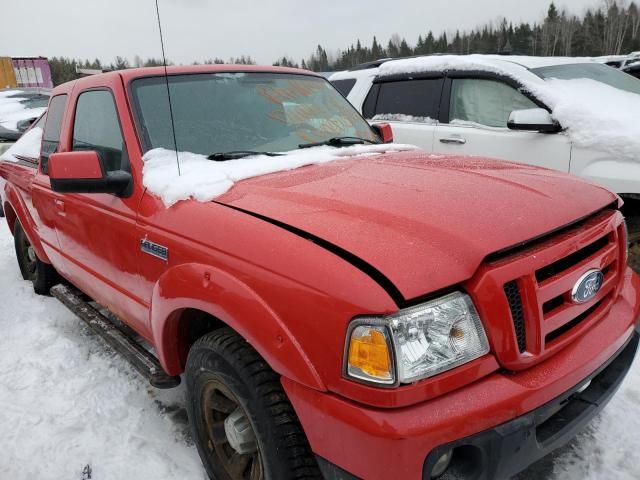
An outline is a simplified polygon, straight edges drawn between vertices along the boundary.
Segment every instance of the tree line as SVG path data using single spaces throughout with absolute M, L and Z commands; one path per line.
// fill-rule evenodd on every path
M 369 47 L 359 40 L 345 49 L 330 52 L 320 44 L 309 57 L 298 62 L 286 55 L 275 61 L 272 65 L 304 68 L 315 71 L 334 71 L 347 69 L 359 64 L 383 58 L 395 58 L 416 55 L 426 55 L 439 53 L 462 54 L 478 53 L 485 54 L 504 54 L 546 56 L 589 56 L 616 55 L 640 50 L 640 10 L 635 1 L 617 0 L 601 0 L 599 7 L 587 9 L 581 17 L 564 9 L 559 10 L 552 1 L 545 17 L 538 22 L 515 24 L 503 18 L 468 31 L 443 32 L 435 33 L 431 31 L 419 35 L 414 44 L 397 34 L 392 35 L 386 44 L 379 42 L 375 35 Z M 105 66 L 100 60 L 78 60 L 55 56 L 49 60 L 55 85 L 78 78 L 77 68 L 118 70 L 133 67 L 158 66 L 163 64 L 161 59 L 155 58 L 143 59 L 136 55 L 131 62 L 126 57 L 116 57 L 115 61 Z M 231 63 L 244 64 L 256 64 L 252 57 L 243 55 L 226 61 L 217 57 L 194 63 L 215 64 Z
M 307 59 L 301 62 L 301 66 L 315 71 L 333 71 L 347 69 L 359 64 L 383 58 L 390 58 L 441 53 L 458 54 L 503 54 L 545 56 L 598 56 L 626 54 L 640 49 L 640 10 L 635 1 L 602 0 L 598 7 L 586 10 L 581 17 L 564 10 L 559 10 L 553 2 L 549 6 L 546 17 L 539 22 L 515 24 L 503 18 L 469 31 L 442 32 L 435 34 L 431 31 L 419 35 L 415 44 L 411 44 L 405 39 L 394 33 L 385 46 L 375 36 L 370 46 L 363 45 L 359 39 L 347 48 L 333 53 L 319 45 L 314 53 Z M 275 63 L 292 66 L 297 65 L 286 57 Z

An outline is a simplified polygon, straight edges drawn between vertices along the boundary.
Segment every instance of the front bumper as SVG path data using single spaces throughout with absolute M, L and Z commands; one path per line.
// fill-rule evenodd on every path
M 362 478 L 368 480 L 395 478 L 410 479 L 430 478 L 432 463 L 447 449 L 464 445 L 469 447 L 455 451 L 452 466 L 469 464 L 469 456 L 480 470 L 477 476 L 460 477 L 475 479 L 503 478 L 526 467 L 573 437 L 604 405 L 619 386 L 631 364 L 638 345 L 637 321 L 640 314 L 640 280 L 628 270 L 622 291 L 606 316 L 583 335 L 546 361 L 519 373 L 497 372 L 464 387 L 429 401 L 408 407 L 392 409 L 375 408 L 350 401 L 334 394 L 312 390 L 284 378 L 282 383 L 300 419 L 312 447 L 327 478 Z M 593 378 L 591 385 L 579 395 L 575 393 Z
M 625 347 L 590 377 L 564 394 L 541 407 L 527 414 L 494 428 L 434 449 L 427 458 L 424 465 L 423 478 L 428 480 L 438 459 L 444 454 L 450 451 L 454 452 L 450 466 L 441 480 L 454 479 L 484 480 L 509 478 L 568 442 L 578 434 L 605 406 L 620 386 L 631 366 L 636 355 L 640 336 L 635 332 Z

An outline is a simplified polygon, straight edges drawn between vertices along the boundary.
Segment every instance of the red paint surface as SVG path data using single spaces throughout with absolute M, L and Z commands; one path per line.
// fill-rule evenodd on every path
M 69 152 L 52 154 L 49 159 L 49 177 L 53 179 L 101 179 L 103 175 L 101 164 L 97 153 L 93 151 L 76 151 L 74 152 Z
M 5 210 L 21 221 L 41 260 L 51 262 L 62 275 L 115 313 L 153 344 L 166 371 L 172 375 L 182 373 L 187 346 L 180 341 L 182 314 L 191 308 L 211 314 L 244 336 L 279 374 L 317 454 L 365 478 L 416 478 L 424 458 L 434 445 L 488 428 L 534 408 L 580 382 L 617 350 L 627 338 L 640 312 L 640 283 L 626 266 L 620 214 L 610 209 L 569 235 L 565 233 L 496 261 L 487 261 L 490 254 L 558 229 L 595 212 L 617 200 L 611 192 L 557 172 L 490 160 L 431 156 L 416 151 L 354 158 L 241 181 L 215 202 L 182 201 L 168 209 L 142 186 L 142 154 L 126 95 L 129 82 L 140 76 L 163 74 L 163 68 L 130 70 L 89 77 L 58 87 L 53 93 L 69 95 L 58 152 L 70 152 L 75 104 L 80 93 L 88 88 L 108 88 L 113 92 L 131 165 L 134 192 L 127 199 L 104 194 L 60 194 L 51 191 L 48 175 L 20 164 L 0 163 L 0 174 L 8 180 Z M 347 380 L 342 375 L 344 340 L 349 321 L 359 315 L 393 313 L 403 305 L 450 287 L 468 292 L 476 303 L 491 343 L 491 352 L 483 358 L 430 379 L 393 389 L 374 388 Z M 576 314 L 581 307 L 569 306 L 542 321 L 542 304 L 548 297 L 564 292 L 587 266 L 610 266 L 602 296 L 608 295 L 602 309 L 555 343 L 544 344 L 544 336 Z M 501 285 L 515 279 L 523 285 L 529 317 L 527 355 L 518 352 Z M 532 273 L 545 263 L 571 254 L 604 234 L 609 237 L 609 246 L 595 257 L 538 286 Z M 373 277 L 317 243 L 236 208 L 294 227 L 346 251 L 379 273 Z M 169 73 L 232 71 L 297 72 L 291 69 L 232 66 L 169 67 Z M 140 252 L 141 238 L 168 247 L 167 262 Z M 518 373 L 502 375 L 501 368 L 509 368 Z M 383 288 L 385 277 L 396 292 Z

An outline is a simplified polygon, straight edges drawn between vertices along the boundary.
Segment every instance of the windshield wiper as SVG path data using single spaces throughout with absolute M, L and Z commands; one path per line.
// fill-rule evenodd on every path
M 310 143 L 300 144 L 299 147 L 301 149 L 314 147 L 318 146 L 327 145 L 337 147 L 349 146 L 368 143 L 371 144 L 379 144 L 379 142 L 364 138 L 351 136 L 342 136 L 340 137 L 333 137 L 327 140 L 323 141 Z
M 284 155 L 281 153 L 259 151 L 240 150 L 238 151 L 218 152 L 212 154 L 207 157 L 209 160 L 218 161 L 222 161 L 240 159 L 245 157 L 252 156 L 263 155 L 272 157 Z

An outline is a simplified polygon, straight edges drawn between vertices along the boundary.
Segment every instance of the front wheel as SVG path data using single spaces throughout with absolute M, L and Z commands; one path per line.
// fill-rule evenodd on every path
M 38 258 L 34 248 L 29 241 L 19 221 L 16 220 L 14 230 L 14 241 L 17 259 L 23 279 L 32 281 L 35 293 L 42 295 L 49 295 L 50 288 L 55 285 L 57 278 L 56 270 L 50 265 L 43 262 Z
M 210 478 L 217 480 L 288 480 L 321 478 L 317 464 L 298 419 L 280 384 L 279 377 L 247 342 L 230 329 L 224 328 L 208 334 L 198 340 L 189 352 L 186 369 L 189 420 L 199 453 Z

